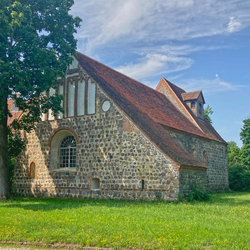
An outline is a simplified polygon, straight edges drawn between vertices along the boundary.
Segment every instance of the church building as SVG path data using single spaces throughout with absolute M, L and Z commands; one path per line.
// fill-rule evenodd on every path
M 64 96 L 62 103 L 65 113 L 59 113 L 56 118 L 51 111 L 41 117 L 42 121 L 36 125 L 35 129 L 29 133 L 21 131 L 21 135 L 27 141 L 25 150 L 16 158 L 14 174 L 14 189 L 16 195 L 21 196 L 117 199 L 144 200 L 175 200 L 180 195 L 186 195 L 195 187 L 215 191 L 228 190 L 227 144 L 204 117 L 204 105 L 205 101 L 202 91 L 187 92 L 168 81 L 163 77 L 155 90 L 92 59 L 82 54 L 77 52 L 76 57 L 68 69 L 64 79 L 58 79 L 58 87 L 49 91 L 48 95 L 53 95 L 55 91 Z

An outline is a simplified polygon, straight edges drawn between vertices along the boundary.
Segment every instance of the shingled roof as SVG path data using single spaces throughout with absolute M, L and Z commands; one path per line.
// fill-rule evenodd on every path
M 181 113 L 164 95 L 157 91 L 104 65 L 78 52 L 77 51 L 77 56 L 80 66 L 95 80 L 98 85 L 114 102 L 140 129 L 160 150 L 179 164 L 187 166 L 195 166 L 206 167 L 185 150 L 180 143 L 175 140 L 161 125 L 165 125 L 177 129 L 201 136 L 206 137 L 204 133 L 200 130 Z

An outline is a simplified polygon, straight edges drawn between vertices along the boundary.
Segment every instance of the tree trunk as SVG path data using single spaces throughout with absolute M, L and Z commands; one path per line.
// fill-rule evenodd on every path
M 10 170 L 8 164 L 8 157 L 7 138 L 7 97 L 5 100 L 4 108 L 4 112 L 5 113 L 0 116 L 0 198 L 4 196 L 9 198 L 10 194 Z

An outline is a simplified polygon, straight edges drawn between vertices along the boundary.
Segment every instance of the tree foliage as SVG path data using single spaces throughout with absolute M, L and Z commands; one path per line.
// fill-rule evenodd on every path
M 248 119 L 243 120 L 243 128 L 241 129 L 240 138 L 241 139 L 243 144 L 241 148 L 240 149 L 234 141 L 232 141 L 228 142 L 228 158 L 229 166 L 233 166 L 239 164 L 243 166 L 248 169 L 250 169 L 250 118 L 246 118 Z
M 250 118 L 246 118 L 248 119 L 243 120 L 243 128 L 241 129 L 240 138 L 242 140 L 243 144 L 250 145 Z
M 48 92 L 51 87 L 56 88 L 58 76 L 63 77 L 66 71 L 67 67 L 72 61 L 72 56 L 75 52 L 77 42 L 73 35 L 80 24 L 81 19 L 68 14 L 74 2 L 73 0 L 0 0 L 0 185 L 0 196 L 8 193 L 8 184 L 6 180 L 10 176 L 8 168 L 8 152 L 7 145 L 17 146 L 9 141 L 16 138 L 8 138 L 7 119 L 8 112 L 7 101 L 8 98 L 13 98 L 18 108 L 24 112 L 21 119 L 12 123 L 12 129 L 24 129 L 28 131 L 33 128 L 34 124 L 40 121 L 41 114 L 46 112 L 51 108 L 55 115 L 60 111 L 63 111 L 60 105 L 62 97 L 56 94 L 49 97 L 41 93 Z M 9 152 L 11 155 L 11 148 Z
M 232 141 L 228 142 L 228 160 L 229 166 L 232 166 L 240 163 L 240 149 L 237 145 L 236 142 Z
M 248 119 L 243 120 L 243 127 L 241 130 L 240 137 L 243 143 L 243 145 L 241 149 L 240 156 L 242 164 L 248 168 L 249 170 L 250 168 L 250 118 L 246 118 Z
M 241 130 L 240 137 L 243 143 L 242 147 L 240 149 L 236 144 L 236 143 L 232 141 L 228 143 L 228 152 L 229 174 L 229 180 L 230 188 L 236 191 L 250 191 L 250 118 L 246 118 L 248 119 L 243 120 L 243 127 Z
M 12 96 L 15 100 L 18 107 L 24 111 L 21 122 L 13 124 L 16 128 L 21 128 L 29 129 L 32 123 L 39 121 L 41 112 L 46 111 L 51 107 L 55 114 L 60 110 L 61 97 L 57 95 L 50 97 L 46 97 L 40 98 L 42 91 L 48 91 L 51 86 L 56 87 L 57 76 L 64 76 L 67 66 L 72 60 L 70 55 L 75 53 L 76 44 L 76 40 L 73 35 L 80 23 L 80 18 L 71 16 L 68 12 L 73 4 L 73 0 L 45 0 L 41 1 L 25 0 L 14 1 L 12 0 L 0 0 L 0 79 L 1 113 L 3 114 L 6 98 Z
M 208 104 L 207 106 L 204 110 L 204 117 L 208 120 L 211 125 L 212 123 L 212 121 L 211 116 L 214 112 L 210 106 Z
M 237 191 L 250 191 L 250 171 L 243 166 L 238 164 L 229 167 L 229 185 L 232 190 Z

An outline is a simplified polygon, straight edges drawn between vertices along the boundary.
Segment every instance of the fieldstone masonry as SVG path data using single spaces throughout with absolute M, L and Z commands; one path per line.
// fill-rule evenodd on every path
M 192 191 L 194 187 L 198 188 L 201 190 L 205 190 L 206 184 L 205 182 L 206 178 L 206 171 L 198 168 L 188 168 L 184 167 L 180 169 L 179 174 L 179 180 L 181 184 L 180 195 L 184 197 L 185 197 Z
M 111 108 L 106 112 L 102 111 L 100 103 L 108 99 L 104 93 L 97 87 L 97 106 L 96 114 L 72 118 L 67 118 L 60 120 L 40 122 L 32 133 L 21 133 L 28 142 L 25 151 L 17 158 L 14 177 L 15 181 L 15 191 L 16 195 L 27 196 L 31 196 L 88 198 L 137 199 L 151 200 L 158 199 L 172 200 L 177 198 L 179 190 L 179 172 L 174 163 L 160 152 L 120 110 L 111 101 Z M 68 129 L 68 131 L 74 131 L 79 142 L 77 145 L 77 168 L 50 168 L 50 155 L 51 149 L 48 144 L 52 133 L 62 127 Z M 36 165 L 36 179 L 29 179 L 29 166 L 33 161 Z M 90 182 L 92 178 L 99 178 L 100 182 L 100 190 L 91 190 Z M 142 190 L 142 181 L 144 181 L 144 186 Z
M 204 157 L 203 155 L 205 151 L 207 158 L 206 166 L 207 164 L 206 179 L 206 188 L 212 191 L 218 191 L 227 190 L 229 185 L 228 180 L 227 144 L 225 144 L 214 141 L 210 141 L 196 138 L 189 135 L 175 133 L 171 132 L 171 135 L 182 144 L 185 149 L 190 153 L 195 152 L 195 156 L 200 162 L 204 161 Z

